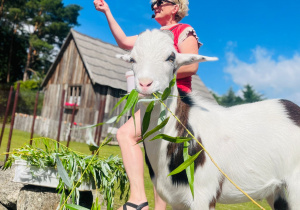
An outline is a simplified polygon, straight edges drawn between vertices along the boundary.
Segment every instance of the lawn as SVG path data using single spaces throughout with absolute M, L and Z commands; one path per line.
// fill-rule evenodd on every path
M 14 130 L 11 145 L 11 151 L 13 148 L 17 148 L 29 143 L 30 133 L 25 132 L 17 130 Z M 216 210 L 255 210 L 260 208 L 250 202 L 249 203 L 237 204 L 231 205 L 217 204 Z M 154 203 L 153 188 L 152 183 L 149 176 L 148 170 L 145 163 L 145 184 L 146 192 L 150 208 L 150 209 L 154 209 Z M 103 147 L 100 151 L 100 156 L 107 157 L 111 155 L 117 155 L 121 158 L 121 152 L 119 146 L 108 146 Z M 75 142 L 71 142 L 70 147 L 72 150 L 77 151 L 82 153 L 91 154 L 86 144 Z M 0 157 L 0 161 L 4 161 L 5 157 L 4 152 L 5 154 L 8 138 L 9 129 L 5 129 L 4 135 L 1 146 L 0 151 L 1 156 Z M 116 195 L 115 205 L 116 209 L 124 203 L 124 201 L 120 201 Z M 268 206 L 266 200 L 258 203 L 268 210 L 272 209 Z M 172 209 L 169 205 L 166 209 Z M 66 141 L 61 143 L 66 144 Z M 34 136 L 35 138 L 39 136 Z

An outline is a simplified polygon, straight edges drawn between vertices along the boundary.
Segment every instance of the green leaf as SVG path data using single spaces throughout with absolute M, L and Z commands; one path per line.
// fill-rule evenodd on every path
M 7 170 L 7 169 L 12 167 L 13 158 L 12 160 L 12 158 L 8 158 L 8 159 L 5 163 L 2 169 L 3 170 Z
M 167 110 L 165 108 L 163 104 L 161 104 L 161 111 L 159 116 L 158 123 L 159 124 L 166 119 L 167 114 Z
M 171 88 L 169 87 L 167 87 L 164 91 L 162 95 L 161 100 L 163 101 L 168 98 L 168 97 L 171 93 Z
M 176 82 L 176 74 L 174 74 L 174 76 L 172 80 L 170 81 L 169 86 L 170 88 L 174 86 Z
M 70 130 L 80 130 L 84 129 L 93 128 L 99 126 L 101 126 L 105 124 L 111 124 L 115 122 L 117 120 L 118 116 L 115 116 L 111 118 L 106 121 L 107 122 L 102 122 L 97 124 L 86 126 L 77 128 L 73 128 Z
M 170 86 L 166 88 L 163 93 L 161 97 L 162 102 L 163 101 L 168 98 L 171 93 L 172 87 L 175 85 L 176 81 L 176 76 L 175 74 L 173 78 L 170 82 L 169 85 Z
M 181 143 L 186 142 L 191 140 L 193 138 L 183 137 L 172 137 L 168 135 L 164 134 L 159 134 L 157 135 L 150 140 L 151 141 L 153 141 L 157 139 L 163 139 L 170 142 L 177 143 Z
M 119 122 L 120 118 L 136 103 L 138 98 L 138 93 L 134 88 L 129 95 L 127 99 L 127 101 L 124 108 L 120 114 L 119 114 L 116 122 Z
M 114 110 L 126 99 L 127 99 L 129 95 L 125 95 L 125 96 L 121 98 L 110 112 L 110 116 Z
M 137 98 L 132 108 L 132 114 L 131 112 L 134 124 L 135 129 L 136 127 L 135 114 L 135 108 L 138 101 L 138 98 Z M 136 132 L 136 129 L 135 130 Z
M 63 166 L 63 165 L 57 154 L 56 156 L 56 160 L 58 173 L 60 176 L 63 182 L 66 184 L 70 191 L 71 188 L 72 190 L 73 184 L 71 180 L 68 175 L 68 174 Z
M 100 206 L 98 196 L 95 201 L 94 201 L 92 205 L 91 210 L 101 210 L 101 204 Z
M 199 156 L 202 151 L 202 150 L 200 151 L 194 155 L 190 157 L 179 166 L 171 172 L 168 176 L 169 176 L 180 173 L 182 171 L 192 164 L 193 162 L 194 164 L 194 160 Z
M 150 99 L 139 99 L 138 102 L 144 102 L 148 103 L 154 101 L 158 101 L 161 99 L 152 98 Z M 159 94 L 157 93 L 156 93 L 157 95 Z M 161 94 L 160 93 L 160 95 L 161 95 Z M 159 96 L 158 95 L 158 97 L 159 97 Z
M 153 129 L 143 135 L 143 139 L 145 139 L 154 133 L 158 131 L 164 127 L 168 122 L 170 117 L 167 118 L 161 123 Z
M 113 140 L 113 137 L 112 137 L 107 140 L 106 139 L 108 138 L 105 138 L 104 143 L 101 145 L 104 146 L 106 145 Z
M 191 165 L 186 168 L 186 172 L 190 188 L 193 198 L 194 198 L 194 161 Z M 188 148 L 189 144 L 188 142 L 184 142 L 184 146 L 183 153 L 184 161 L 188 160 L 191 156 L 188 153 Z
M 142 125 L 142 137 L 143 135 L 148 129 L 150 123 L 151 115 L 152 112 L 154 107 L 155 102 L 153 100 L 152 103 L 151 101 L 147 107 L 143 120 Z
M 118 116 L 115 116 L 109 119 L 105 122 L 102 122 L 97 124 L 81 127 L 77 128 L 73 128 L 70 130 L 78 130 L 92 128 L 103 125 L 104 124 L 109 124 L 113 123 L 117 120 Z
M 99 146 L 91 145 L 89 145 L 89 149 L 90 151 L 94 151 L 98 150 Z
M 115 116 L 106 121 L 106 124 L 110 124 L 115 122 L 117 118 L 117 116 Z
M 89 209 L 78 205 L 72 204 L 67 204 L 65 205 L 68 209 L 73 210 L 89 210 Z

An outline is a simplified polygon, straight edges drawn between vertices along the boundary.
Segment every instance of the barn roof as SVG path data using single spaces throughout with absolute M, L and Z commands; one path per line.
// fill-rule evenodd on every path
M 117 46 L 104 42 L 99 39 L 93 38 L 83 34 L 71 29 L 69 34 L 56 59 L 53 64 L 50 68 L 42 84 L 42 88 L 46 85 L 49 79 L 54 71 L 57 64 L 62 56 L 70 41 L 73 38 L 84 65 L 88 73 L 93 84 L 97 83 L 98 84 L 111 87 L 117 89 L 121 89 L 126 91 L 126 79 L 125 75 L 126 71 L 131 70 L 131 65 L 121 60 L 116 58 L 115 54 L 123 54 L 127 52 Z M 198 75 L 194 75 L 192 79 L 192 86 L 193 90 L 200 92 L 202 96 L 210 100 L 215 100 L 212 96 L 201 80 Z

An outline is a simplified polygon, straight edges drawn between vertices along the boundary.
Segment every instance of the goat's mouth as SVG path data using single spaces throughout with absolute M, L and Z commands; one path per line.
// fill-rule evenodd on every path
M 152 98 L 152 92 L 151 94 L 147 93 L 143 93 L 139 92 L 139 98 L 145 99 L 145 98 L 149 99 L 147 98 Z
M 136 90 L 138 91 L 139 95 L 139 97 L 144 98 L 148 98 L 153 96 L 153 93 L 157 92 L 154 90 L 157 88 L 142 89 L 144 88 L 137 88 Z

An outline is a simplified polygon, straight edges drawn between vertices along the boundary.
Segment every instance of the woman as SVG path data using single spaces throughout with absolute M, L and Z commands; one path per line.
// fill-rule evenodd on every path
M 117 132 L 117 138 L 122 154 L 124 164 L 130 183 L 130 188 L 131 192 L 128 202 L 123 207 L 123 209 L 137 209 L 148 210 L 148 205 L 145 192 L 143 175 L 144 169 L 143 155 L 139 145 L 135 144 L 140 140 L 141 131 L 140 122 L 141 122 L 140 111 L 135 112 L 136 128 L 136 132 L 132 118 L 127 121 Z M 177 24 L 181 19 L 187 15 L 188 7 L 188 0 L 153 0 L 151 7 L 154 12 L 153 18 L 161 25 L 161 30 L 169 30 L 173 32 L 174 36 L 174 46 L 179 53 L 189 53 L 198 54 L 198 50 L 201 45 L 193 28 L 186 24 Z M 126 35 L 114 18 L 107 3 L 103 0 L 94 0 L 94 3 L 96 10 L 103 12 L 106 16 L 111 31 L 119 47 L 130 50 L 132 49 L 137 38 L 137 36 L 126 36 Z M 197 72 L 198 67 L 198 63 L 189 65 L 179 68 L 177 75 L 177 87 L 183 91 L 190 92 L 191 90 L 191 76 Z M 155 196 L 155 210 L 161 210 L 166 208 L 166 204 L 156 193 L 154 188 Z

